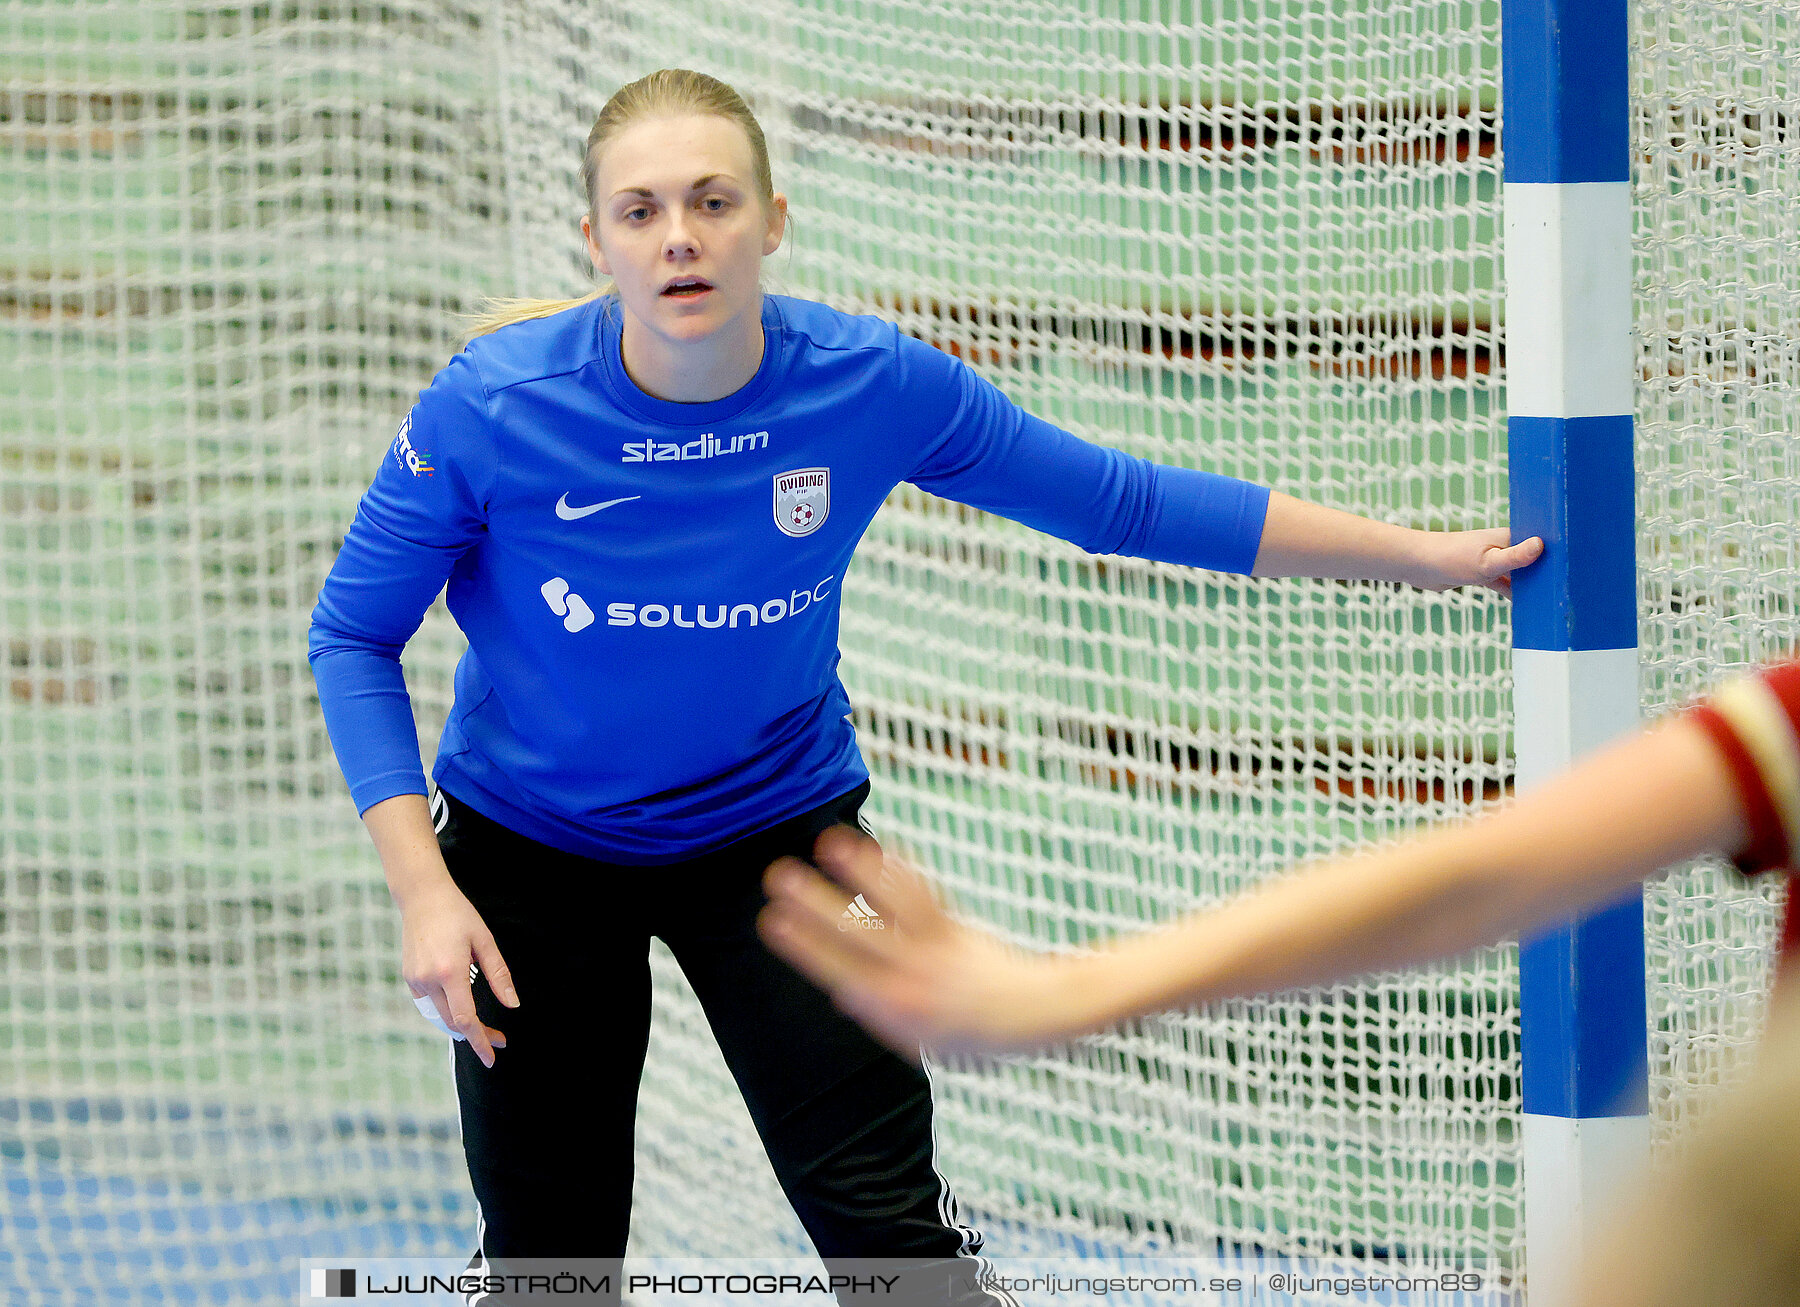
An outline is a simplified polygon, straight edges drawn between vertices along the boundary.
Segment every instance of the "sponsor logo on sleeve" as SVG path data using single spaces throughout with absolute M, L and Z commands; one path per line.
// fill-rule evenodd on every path
M 410 411 L 399 428 L 392 446 L 392 452 L 401 465 L 409 470 L 414 477 L 431 475 L 433 467 L 424 461 L 424 456 L 415 448 L 410 435 L 411 415 Z
M 811 534 L 824 524 L 830 511 L 830 470 L 826 466 L 783 471 L 773 477 L 773 511 L 775 523 L 782 532 L 792 537 L 801 537 Z

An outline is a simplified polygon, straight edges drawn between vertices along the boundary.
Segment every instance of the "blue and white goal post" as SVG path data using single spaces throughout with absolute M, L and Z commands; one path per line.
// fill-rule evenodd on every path
M 1638 706 L 1633 431 L 1633 361 L 1628 12 L 1625 0 L 1502 0 L 1506 346 L 1511 517 L 1515 538 L 1542 535 L 1545 557 L 1514 580 L 1515 733 L 1518 787 L 1531 788 L 1637 724 Z M 1636 892 L 1612 907 L 1521 941 L 1521 996 L 1526 1278 L 1529 1307 L 1559 1307 L 1568 1300 L 1596 1224 L 1617 1204 L 1619 1184 L 1648 1162 L 1643 896 Z

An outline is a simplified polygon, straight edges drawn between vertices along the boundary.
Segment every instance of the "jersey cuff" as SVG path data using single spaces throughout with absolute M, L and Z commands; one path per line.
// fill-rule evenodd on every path
M 388 772 L 351 784 L 350 793 L 360 817 L 376 804 L 390 798 L 406 794 L 417 794 L 423 797 L 428 794 L 422 769 Z
M 1247 575 L 1252 571 L 1261 541 L 1270 493 L 1267 487 L 1214 473 L 1166 466 L 1157 467 L 1158 512 L 1155 519 L 1154 538 L 1146 543 L 1145 556 L 1213 570 Z

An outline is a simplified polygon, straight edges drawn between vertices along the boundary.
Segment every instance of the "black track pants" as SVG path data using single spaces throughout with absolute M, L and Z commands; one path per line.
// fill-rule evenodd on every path
M 673 952 L 702 1006 L 785 1192 L 822 1257 L 900 1259 L 918 1267 L 921 1292 L 883 1303 L 992 1304 L 1003 1299 L 974 1287 L 980 1236 L 955 1224 L 955 1205 L 934 1167 L 930 1093 L 924 1073 L 874 1042 L 809 982 L 765 950 L 754 929 L 765 867 L 784 853 L 808 857 L 816 834 L 837 823 L 855 823 L 867 784 L 831 803 L 689 862 L 647 867 L 610 865 L 553 849 L 516 834 L 441 791 L 432 804 L 439 841 L 452 876 L 491 930 L 514 978 L 521 1007 L 503 1008 L 482 978 L 474 984 L 478 1016 L 508 1038 L 489 1070 L 462 1041 L 455 1044 L 455 1072 L 465 1152 L 481 1216 L 477 1263 L 503 1267 L 506 1259 L 619 1258 L 626 1248 L 633 1177 L 634 1121 L 650 1016 L 649 941 L 660 937 Z M 695 1229 L 692 1242 L 704 1251 L 710 1232 Z M 481 1300 L 495 1307 L 515 1299 L 500 1293 Z

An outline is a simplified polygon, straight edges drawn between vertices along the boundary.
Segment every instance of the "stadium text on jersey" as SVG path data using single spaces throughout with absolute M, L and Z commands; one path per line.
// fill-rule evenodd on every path
M 769 447 L 769 433 L 765 430 L 734 436 L 728 445 L 710 431 L 694 441 L 679 444 L 650 441 L 623 444 L 621 462 L 628 463 L 651 461 L 687 461 L 711 458 Z

